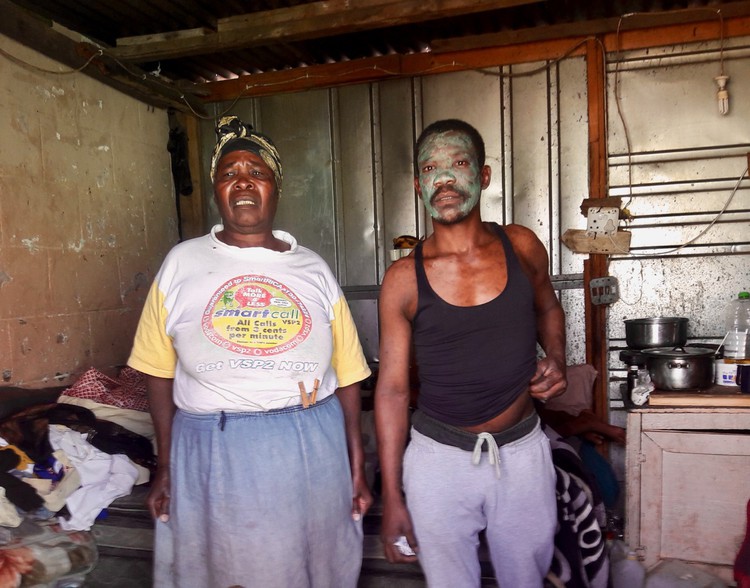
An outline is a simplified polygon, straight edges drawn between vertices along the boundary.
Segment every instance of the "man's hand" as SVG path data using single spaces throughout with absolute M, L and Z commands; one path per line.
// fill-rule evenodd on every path
M 605 422 L 598 418 L 591 410 L 584 410 L 576 418 L 582 422 L 585 430 L 582 434 L 588 440 L 596 445 L 600 445 L 606 441 L 611 441 L 625 446 L 626 440 L 626 429 Z
M 394 544 L 401 536 L 405 537 L 409 545 L 414 552 L 420 551 L 413 530 L 411 519 L 403 502 L 396 504 L 384 504 L 381 531 L 381 538 L 386 558 L 390 563 L 412 563 L 416 561 L 418 557 L 404 555 Z
M 566 390 L 567 384 L 564 366 L 560 366 L 555 360 L 549 357 L 546 357 L 538 361 L 536 371 L 530 382 L 529 389 L 530 395 L 534 398 L 543 402 L 561 394 Z

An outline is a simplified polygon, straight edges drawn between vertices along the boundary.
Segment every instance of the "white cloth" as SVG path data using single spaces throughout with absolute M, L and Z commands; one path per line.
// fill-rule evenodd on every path
M 89 530 L 99 513 L 115 499 L 129 494 L 139 475 L 138 470 L 125 455 L 110 455 L 99 450 L 85 440 L 85 436 L 62 425 L 49 425 L 49 440 L 54 450 L 62 450 L 80 476 L 82 486 L 67 497 L 66 504 L 71 516 L 68 520 L 61 518 L 59 522 L 64 530 Z

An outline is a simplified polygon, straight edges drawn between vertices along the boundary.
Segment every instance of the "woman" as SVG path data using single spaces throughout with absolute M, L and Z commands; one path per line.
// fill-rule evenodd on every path
M 290 234 L 272 229 L 283 180 L 281 161 L 273 142 L 234 117 L 223 117 L 216 128 L 219 138 L 210 164 L 214 195 L 222 220 L 208 235 L 182 243 L 169 252 L 152 286 L 139 323 L 128 365 L 146 373 L 150 410 L 155 424 L 159 464 L 147 502 L 156 525 L 154 585 L 161 587 L 255 586 L 288 588 L 314 586 L 356 587 L 362 556 L 361 518 L 373 501 L 365 481 L 359 420 L 360 404 L 359 382 L 370 374 L 347 303 L 330 269 L 317 254 L 299 245 Z

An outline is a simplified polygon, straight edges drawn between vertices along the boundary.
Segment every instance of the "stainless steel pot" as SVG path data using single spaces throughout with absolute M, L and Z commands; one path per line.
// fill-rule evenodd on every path
M 642 351 L 646 358 L 646 363 L 651 379 L 657 390 L 672 391 L 698 390 L 712 387 L 715 350 L 701 347 L 676 347 L 672 348 L 658 348 L 646 349 Z
M 683 347 L 687 341 L 687 335 L 688 319 L 683 317 L 656 317 L 654 318 L 625 319 L 626 345 L 632 349 L 642 349 L 664 347 Z

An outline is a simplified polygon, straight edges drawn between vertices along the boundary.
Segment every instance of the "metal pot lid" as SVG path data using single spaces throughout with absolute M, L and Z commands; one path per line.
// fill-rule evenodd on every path
M 701 347 L 687 347 L 687 348 L 678 346 L 671 348 L 669 347 L 645 349 L 640 352 L 649 357 L 661 357 L 674 359 L 678 358 L 701 357 L 714 355 L 717 352 L 713 349 Z

